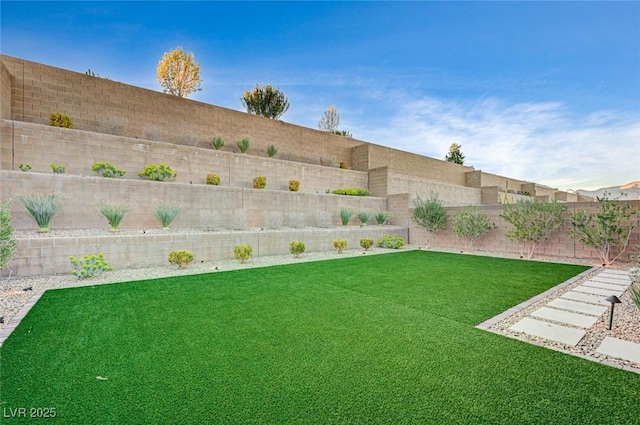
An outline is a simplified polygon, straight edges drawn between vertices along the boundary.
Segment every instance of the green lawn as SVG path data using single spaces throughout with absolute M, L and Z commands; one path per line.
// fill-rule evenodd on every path
M 586 267 L 418 251 L 391 254 L 90 287 L 48 291 L 1 348 L 0 399 L 4 421 L 17 408 L 56 408 L 56 423 L 100 424 L 213 423 L 279 424 L 450 424 L 454 423 L 555 424 L 639 424 L 640 376 L 476 329 L 474 325 L 583 271 Z

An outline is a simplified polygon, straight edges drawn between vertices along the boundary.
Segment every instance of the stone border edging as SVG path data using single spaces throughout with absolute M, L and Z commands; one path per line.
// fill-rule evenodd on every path
M 8 324 L 0 330 L 0 348 L 6 340 L 18 326 L 31 309 L 39 300 L 41 298 L 45 291 L 36 291 L 34 295 L 26 302 L 15 316 L 13 316 Z

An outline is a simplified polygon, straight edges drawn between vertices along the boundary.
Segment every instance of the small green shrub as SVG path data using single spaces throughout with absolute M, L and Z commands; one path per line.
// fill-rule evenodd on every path
M 355 213 L 351 210 L 346 208 L 341 208 L 339 211 L 339 215 L 341 222 L 343 226 L 347 226 L 349 222 L 352 218 L 354 214 Z
M 343 169 L 347 169 L 349 168 L 347 163 L 345 162 L 340 162 L 339 167 L 339 168 Z
M 142 172 L 138 173 L 138 176 L 154 181 L 164 181 L 173 180 L 177 177 L 177 173 L 173 173 L 173 172 L 170 166 L 162 164 L 152 164 L 145 166 Z
M 111 227 L 111 232 L 117 232 L 121 221 L 126 214 L 130 211 L 130 207 L 126 205 L 120 204 L 116 204 L 102 203 L 98 205 L 98 209 L 102 215 L 106 218 Z
M 384 225 L 390 216 L 391 215 L 387 212 L 376 212 L 374 216 L 377 223 L 377 224 L 381 226 Z
M 70 258 L 72 269 L 72 274 L 81 279 L 89 278 L 105 271 L 110 271 L 115 269 L 110 266 L 102 253 L 95 255 L 85 255 L 83 260 L 77 258 L 71 255 Z
M 367 223 L 371 217 L 371 212 L 367 211 L 361 211 L 357 213 L 357 216 L 360 221 L 362 226 L 366 226 L 368 224 Z
M 258 176 L 253 179 L 253 188 L 256 189 L 264 189 L 266 186 L 266 182 L 267 178 L 263 176 Z
M 0 270 L 7 268 L 9 263 L 15 255 L 17 250 L 17 242 L 13 235 L 13 227 L 11 223 L 13 219 L 11 212 L 11 202 L 9 201 L 0 204 Z
M 374 244 L 374 240 L 371 238 L 364 238 L 360 240 L 360 246 L 365 249 L 365 251 L 372 247 Z
M 302 253 L 304 253 L 306 248 L 304 243 L 300 241 L 292 241 L 290 244 L 290 251 L 294 258 L 298 258 L 300 257 Z
M 21 171 L 25 172 L 31 170 L 32 168 L 31 164 L 27 163 L 20 163 L 18 167 Z
M 193 261 L 194 257 L 192 252 L 187 250 L 174 250 L 169 253 L 168 261 L 173 265 L 176 265 L 179 269 L 183 269 Z
M 336 239 L 334 241 L 333 239 L 333 244 L 334 250 L 335 248 L 340 255 L 347 246 L 347 240 L 343 239 Z
M 54 174 L 64 174 L 66 171 L 66 167 L 64 166 L 52 164 L 50 166 Z
M 250 139 L 248 138 L 244 138 L 236 142 L 239 149 L 242 153 L 247 153 L 251 144 Z
M 49 121 L 51 126 L 58 127 L 73 129 L 74 127 L 72 118 L 69 115 L 57 112 L 49 114 Z
M 154 212 L 155 216 L 162 225 L 163 230 L 168 230 L 171 223 L 174 219 L 178 216 L 182 209 L 182 205 L 175 202 L 169 203 L 156 205 Z
M 398 249 L 405 245 L 405 241 L 401 236 L 395 235 L 386 235 L 378 241 L 378 246 L 385 248 Z
M 333 191 L 333 194 L 352 196 L 369 196 L 370 192 L 366 189 L 362 188 L 344 188 L 342 189 L 337 189 Z
M 211 173 L 206 175 L 206 184 L 209 185 L 220 185 L 221 181 L 220 176 L 216 174 Z
M 94 163 L 91 170 L 106 178 L 116 178 L 124 176 L 126 173 L 126 171 L 116 168 L 112 163 L 105 162 L 101 163 Z
M 22 202 L 28 216 L 35 220 L 41 233 L 49 232 L 49 224 L 52 218 L 59 210 L 59 204 L 58 197 L 53 194 L 45 194 L 33 192 L 23 195 L 17 195 L 18 199 Z
M 215 136 L 210 140 L 215 150 L 220 150 L 225 144 L 225 143 L 224 139 L 220 136 Z
M 252 254 L 252 249 L 251 245 L 239 245 L 234 247 L 234 255 L 235 259 L 244 264 L 245 263 L 251 258 Z
M 630 295 L 635 305 L 640 309 L 640 286 L 636 283 L 630 286 Z
M 267 148 L 267 153 L 268 157 L 272 158 L 273 157 L 277 154 L 278 150 L 278 148 L 274 145 L 269 145 Z
M 293 191 L 295 192 L 299 191 L 300 185 L 300 181 L 298 180 L 289 180 L 289 191 Z

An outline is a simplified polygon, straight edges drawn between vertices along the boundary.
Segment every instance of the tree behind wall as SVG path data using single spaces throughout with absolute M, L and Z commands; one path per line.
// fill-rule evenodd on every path
M 258 115 L 273 119 L 278 119 L 289 109 L 289 103 L 287 98 L 282 91 L 269 85 L 261 87 L 256 84 L 256 86 L 253 91 L 246 90 L 240 99 L 243 105 L 246 109 L 247 113 Z
M 321 119 L 318 124 L 318 128 L 322 131 L 330 132 L 335 133 L 339 126 L 340 118 L 336 106 L 328 106 Z
M 200 90 L 201 79 L 200 78 L 200 66 L 195 60 L 193 53 L 188 53 L 179 47 L 170 52 L 165 52 L 157 67 L 157 79 L 162 88 L 164 93 L 186 98 L 192 93 Z
M 452 143 L 449 149 L 449 153 L 446 155 L 445 160 L 449 162 L 458 164 L 463 166 L 465 157 L 461 151 L 461 145 L 456 143 Z

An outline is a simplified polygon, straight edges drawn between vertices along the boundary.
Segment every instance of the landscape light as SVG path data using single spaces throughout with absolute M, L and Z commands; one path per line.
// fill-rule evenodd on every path
M 615 304 L 621 303 L 621 302 L 617 296 L 613 295 L 606 297 L 605 300 L 611 303 L 610 313 L 609 320 L 609 324 L 608 329 L 611 330 L 612 328 L 614 309 Z

